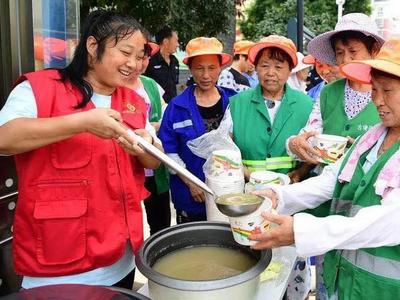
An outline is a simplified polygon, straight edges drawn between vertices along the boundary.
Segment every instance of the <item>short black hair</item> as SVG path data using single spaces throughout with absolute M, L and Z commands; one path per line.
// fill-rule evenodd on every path
M 377 69 L 371 68 L 371 73 L 370 73 L 372 78 L 383 77 L 385 77 L 393 79 L 400 80 L 400 77 L 393 74 L 382 71 Z
M 237 61 L 241 59 L 240 58 L 242 55 L 245 59 L 246 60 L 248 59 L 248 55 L 242 54 L 235 54 L 233 57 L 233 61 Z
M 254 65 L 257 66 L 258 62 L 262 55 L 264 51 L 269 50 L 269 58 L 271 59 L 275 59 L 282 62 L 287 61 L 289 65 L 289 69 L 292 70 L 294 67 L 294 63 L 290 55 L 283 50 L 279 48 L 275 47 L 269 47 L 262 49 L 258 52 L 254 61 Z
M 348 30 L 350 31 L 345 31 L 339 32 L 333 35 L 330 39 L 331 46 L 335 52 L 335 46 L 338 41 L 341 41 L 344 45 L 348 45 L 349 40 L 353 39 L 359 41 L 364 44 L 370 54 L 374 53 L 373 52 L 376 48 L 379 43 L 378 42 L 374 37 L 365 35 L 364 33 L 358 31 L 354 31 Z
M 167 25 L 166 25 L 160 29 L 156 34 L 155 37 L 157 44 L 161 45 L 164 39 L 168 39 L 171 38 L 174 32 L 174 30 Z

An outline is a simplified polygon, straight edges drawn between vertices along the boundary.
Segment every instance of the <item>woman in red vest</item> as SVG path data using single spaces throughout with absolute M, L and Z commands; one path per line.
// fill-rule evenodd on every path
M 159 162 L 141 149 L 127 133 L 121 121 L 124 121 L 146 140 L 153 143 L 154 139 L 146 130 L 146 107 L 144 101 L 130 89 L 124 87 L 137 69 L 141 68 L 146 41 L 141 28 L 135 19 L 112 12 L 95 11 L 88 16 L 72 61 L 66 68 L 59 70 L 44 70 L 25 74 L 18 79 L 17 84 L 0 113 L 0 153 L 15 155 L 19 181 L 19 195 L 14 224 L 13 256 L 16 273 L 24 276 L 22 287 L 27 288 L 51 284 L 76 283 L 132 287 L 134 272 L 134 253 L 142 243 L 143 238 L 141 202 L 148 194 L 144 187 L 144 168 L 156 168 Z

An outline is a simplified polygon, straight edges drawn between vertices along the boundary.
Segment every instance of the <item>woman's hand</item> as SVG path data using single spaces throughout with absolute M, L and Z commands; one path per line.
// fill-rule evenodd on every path
M 293 221 L 293 217 L 284 215 L 277 215 L 269 213 L 262 213 L 263 217 L 268 221 L 277 225 L 271 227 L 264 232 L 260 234 L 254 234 L 249 237 L 250 240 L 259 242 L 252 246 L 251 247 L 252 249 L 261 250 L 261 249 L 274 248 L 282 246 L 286 246 L 294 244 L 295 240 L 294 236 Z
M 202 190 L 196 186 L 190 183 L 188 186 L 191 194 L 195 201 L 201 203 L 205 202 L 205 196 L 203 190 Z
M 316 156 L 318 157 L 320 156 L 318 152 L 312 146 L 308 141 L 309 138 L 317 134 L 315 133 L 317 132 L 306 132 L 301 134 L 300 134 L 295 137 L 291 138 L 288 145 L 291 152 L 293 153 L 301 159 L 310 163 L 315 164 L 319 164 L 319 162 L 312 156 Z
M 201 203 L 205 202 L 205 195 L 203 191 L 198 187 L 192 183 L 187 179 L 181 175 L 178 175 L 188 188 L 191 194 L 195 201 Z
M 251 194 L 262 196 L 264 196 L 268 198 L 272 201 L 272 207 L 275 209 L 277 207 L 278 203 L 278 198 L 275 192 L 271 189 L 264 189 L 266 190 L 261 190 L 253 191 Z
M 145 150 L 140 147 L 134 139 L 130 135 L 130 140 L 126 140 L 124 137 L 120 136 L 117 141 L 122 148 L 131 155 L 134 156 L 138 156 L 146 154 Z M 151 135 L 144 129 L 138 129 L 134 131 L 137 135 L 138 135 L 145 139 L 145 140 L 151 144 L 153 143 L 153 139 Z
M 89 132 L 101 138 L 109 139 L 113 138 L 117 139 L 121 136 L 127 140 L 131 140 L 125 129 L 121 123 L 122 121 L 122 117 L 120 113 L 112 109 L 100 108 L 96 108 L 80 113 L 79 117 L 84 125 L 85 131 Z

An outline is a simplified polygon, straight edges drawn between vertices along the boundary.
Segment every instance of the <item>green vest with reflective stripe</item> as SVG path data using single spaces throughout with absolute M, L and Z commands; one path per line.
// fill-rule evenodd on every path
M 140 76 L 140 79 L 143 85 L 145 90 L 149 97 L 151 102 L 151 114 L 149 117 L 149 122 L 157 122 L 161 120 L 162 114 L 161 99 L 158 88 L 156 82 L 152 79 L 145 76 Z M 159 168 L 155 169 L 154 172 L 155 180 L 158 194 L 166 192 L 169 190 L 169 175 L 166 167 L 162 163 Z
M 286 83 L 284 95 L 272 125 L 260 86 L 242 92 L 230 98 L 230 108 L 233 124 L 233 137 L 234 141 L 241 151 L 243 162 L 251 171 L 260 170 L 270 170 L 282 173 L 288 173 L 294 166 L 294 160 L 287 155 L 285 145 L 287 138 L 293 135 L 297 135 L 300 130 L 306 123 L 312 108 L 312 103 L 311 98 L 300 92 L 293 90 Z
M 384 300 L 398 299 L 400 296 L 400 245 L 371 248 L 367 248 L 355 250 L 335 250 L 331 251 L 325 255 L 324 266 L 324 282 L 331 296 L 337 289 L 338 299 L 344 300 L 361 299 L 380 299 Z M 364 173 L 362 166 L 366 159 L 367 153 L 363 154 L 359 160 L 354 174 L 350 182 L 342 184 L 337 182 L 333 195 L 331 210 L 331 214 L 338 214 L 351 217 L 355 215 L 361 208 L 376 205 L 380 205 L 381 197 L 375 194 L 374 184 L 381 170 L 389 159 L 399 148 L 400 142 L 396 142 L 391 148 L 381 155 L 368 172 Z M 346 164 L 353 147 L 347 155 L 342 167 Z
M 325 86 L 322 90 L 320 96 L 320 103 L 321 115 L 323 122 L 323 133 L 342 136 L 349 136 L 353 138 L 360 136 L 370 129 L 374 125 L 380 122 L 379 116 L 375 106 L 372 101 L 356 116 L 353 119 L 349 120 L 345 112 L 344 103 L 345 79 L 340 79 Z M 312 210 L 306 210 L 319 218 L 329 215 L 330 203 L 327 202 Z

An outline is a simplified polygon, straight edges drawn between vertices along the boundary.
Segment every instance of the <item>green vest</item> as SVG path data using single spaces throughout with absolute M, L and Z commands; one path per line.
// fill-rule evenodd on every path
M 324 282 L 331 296 L 337 289 L 338 299 L 344 300 L 361 299 L 376 299 L 389 300 L 400 298 L 400 245 L 371 248 L 367 248 L 355 250 L 335 250 L 331 251 L 325 255 L 324 264 Z M 331 214 L 353 217 L 361 208 L 376 205 L 380 205 L 381 197 L 375 194 L 374 185 L 379 174 L 385 164 L 389 159 L 399 148 L 400 142 L 397 142 L 379 158 L 367 173 L 364 173 L 362 166 L 366 159 L 368 152 L 361 156 L 359 160 L 353 176 L 349 183 L 337 183 L 333 195 L 331 210 Z M 353 147 L 347 155 L 342 167 L 346 164 Z
M 356 116 L 349 121 L 344 109 L 344 95 L 346 79 L 340 79 L 325 86 L 322 90 L 320 96 L 320 106 L 323 123 L 323 133 L 342 136 L 349 136 L 353 138 L 360 136 L 370 129 L 374 125 L 380 122 L 379 116 L 375 106 L 372 101 Z M 308 210 L 306 211 L 318 217 L 323 217 L 329 215 L 330 202 L 326 202 L 312 210 Z
M 151 102 L 151 116 L 149 116 L 149 122 L 157 122 L 161 120 L 162 114 L 161 99 L 158 88 L 156 82 L 152 79 L 145 76 L 140 76 L 140 79 L 143 85 L 145 90 L 149 97 Z M 154 170 L 155 182 L 156 182 L 157 192 L 159 194 L 169 191 L 169 175 L 166 167 L 162 164 L 158 168 Z
M 342 136 L 349 136 L 353 138 L 356 138 L 366 132 L 374 125 L 380 122 L 379 116 L 375 106 L 371 100 L 366 107 L 356 116 L 349 120 L 345 112 L 344 105 L 344 101 L 345 79 L 340 79 L 325 86 L 322 90 L 320 96 L 320 106 L 323 123 L 323 133 Z
M 273 124 L 271 122 L 260 85 L 254 88 L 242 92 L 230 98 L 230 108 L 233 124 L 233 137 L 234 141 L 239 148 L 241 152 L 244 165 L 252 171 L 259 170 L 271 170 L 282 173 L 287 173 L 296 166 L 294 160 L 287 155 L 285 144 L 288 137 L 295 135 L 303 128 L 307 121 L 312 108 L 312 103 L 311 98 L 300 92 L 293 90 L 286 83 L 284 96 L 275 117 Z

